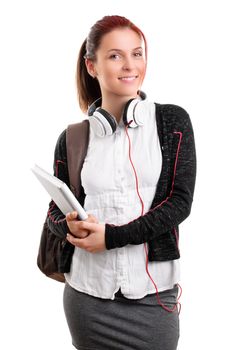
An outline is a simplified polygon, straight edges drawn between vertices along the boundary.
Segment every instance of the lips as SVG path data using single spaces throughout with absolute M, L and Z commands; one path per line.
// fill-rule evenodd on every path
M 122 76 L 124 77 L 120 77 L 117 79 L 124 81 L 132 81 L 136 79 L 137 78 L 139 77 L 137 76 Z

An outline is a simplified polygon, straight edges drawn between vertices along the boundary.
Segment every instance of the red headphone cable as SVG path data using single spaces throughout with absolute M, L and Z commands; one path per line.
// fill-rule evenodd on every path
M 179 301 L 181 297 L 182 293 L 182 289 L 180 285 L 178 283 L 177 285 L 180 291 L 177 300 L 176 304 L 171 308 L 169 308 L 162 303 L 160 299 L 159 294 L 158 288 L 151 275 L 149 271 L 149 267 L 148 252 L 146 243 L 144 243 L 144 247 L 146 258 L 146 271 L 150 279 L 153 284 L 156 291 L 156 296 L 158 304 L 165 310 L 168 312 L 174 312 L 178 309 L 178 314 L 180 314 L 181 308 L 181 304 Z M 128 139 L 129 145 L 129 154 L 128 152 L 130 162 L 134 173 L 135 178 L 137 195 L 138 195 L 141 205 L 141 217 L 144 213 L 144 204 L 141 196 L 139 190 L 137 173 L 132 160 L 131 153 L 131 142 L 128 131 L 128 128 L 132 121 L 130 121 L 125 127 L 125 131 Z M 178 236 L 176 230 L 175 233 L 177 246 L 178 248 Z

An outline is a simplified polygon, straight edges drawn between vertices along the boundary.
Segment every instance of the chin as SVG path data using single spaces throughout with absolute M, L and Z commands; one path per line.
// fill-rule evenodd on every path
M 137 95 L 137 93 L 139 89 L 139 87 L 133 87 L 129 88 L 129 87 L 127 88 L 121 88 L 119 92 L 120 95 L 123 96 L 128 96 L 129 98 L 132 97 L 136 97 Z

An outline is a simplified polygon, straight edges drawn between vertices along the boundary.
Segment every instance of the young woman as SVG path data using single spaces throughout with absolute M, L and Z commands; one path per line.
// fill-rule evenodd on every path
M 179 267 L 178 226 L 190 213 L 194 190 L 196 165 L 194 139 L 191 123 L 187 111 L 176 105 L 154 103 L 147 100 L 141 88 L 146 72 L 147 50 L 146 40 L 141 30 L 124 17 L 116 16 L 107 16 L 93 25 L 87 38 L 81 47 L 77 67 L 77 81 L 79 101 L 82 109 L 87 114 L 90 123 L 88 148 L 81 172 L 81 181 L 85 198 L 84 207 L 89 214 L 87 221 L 79 221 L 76 212 L 67 214 L 66 219 L 52 201 L 49 208 L 48 224 L 51 230 L 59 236 L 67 239 L 69 248 L 66 254 L 66 283 L 64 293 L 64 308 L 73 343 L 77 349 L 114 350 L 176 350 L 179 336 L 178 295 Z M 60 136 L 56 145 L 54 167 L 58 176 L 69 185 L 69 179 L 67 167 L 66 129 Z

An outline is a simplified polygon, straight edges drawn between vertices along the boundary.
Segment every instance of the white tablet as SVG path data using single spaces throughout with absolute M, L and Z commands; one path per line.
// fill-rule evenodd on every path
M 32 171 L 51 197 L 56 204 L 65 216 L 68 212 L 77 211 L 79 219 L 86 220 L 88 217 L 85 211 L 71 191 L 67 185 L 62 181 L 56 177 L 52 175 L 37 165 L 36 165 L 31 169 Z

